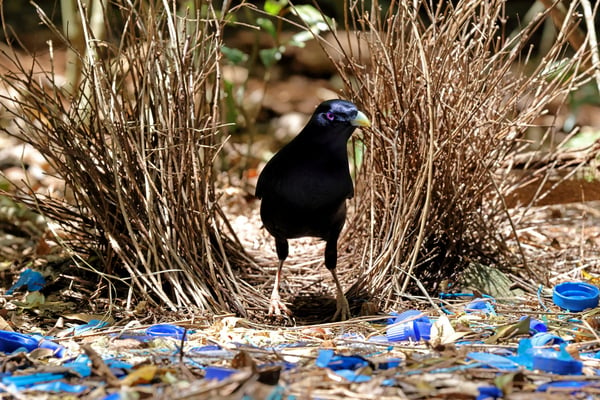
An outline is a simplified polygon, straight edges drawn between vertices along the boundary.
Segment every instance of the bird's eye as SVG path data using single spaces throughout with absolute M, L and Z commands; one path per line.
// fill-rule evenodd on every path
M 328 112 L 325 114 L 327 119 L 331 121 L 333 121 L 335 118 L 335 116 L 333 112 Z

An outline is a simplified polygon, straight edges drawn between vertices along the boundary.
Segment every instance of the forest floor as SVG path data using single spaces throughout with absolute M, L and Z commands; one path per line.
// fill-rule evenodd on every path
M 44 231 L 45 222 L 36 214 L 0 196 L 0 279 L 4 288 L 0 297 L 0 351 L 4 352 L 0 377 L 0 398 L 75 398 L 266 399 L 295 398 L 344 399 L 348 398 L 453 399 L 539 399 L 600 398 L 600 308 L 570 313 L 553 304 L 552 287 L 567 280 L 600 283 L 600 213 L 597 201 L 574 201 L 566 195 L 541 206 L 511 209 L 518 222 L 517 236 L 531 274 L 505 275 L 507 292 L 487 295 L 479 288 L 444 297 L 415 295 L 399 300 L 396 309 L 361 315 L 345 322 L 321 323 L 334 307 L 332 281 L 322 262 L 323 244 L 311 239 L 295 240 L 285 268 L 283 294 L 297 313 L 297 320 L 244 319 L 231 315 L 211 315 L 189 311 L 170 312 L 144 303 L 128 310 L 125 299 L 112 298 L 88 275 L 51 271 L 65 255 Z M 265 267 L 264 276 L 255 278 L 269 293 L 277 265 L 272 239 L 261 227 L 257 201 L 251 196 L 257 163 L 240 172 L 243 179 L 219 179 L 220 201 L 240 242 L 251 256 Z M 277 82 L 277 89 L 263 101 L 282 143 L 302 124 L 312 105 L 331 93 L 322 80 L 297 76 Z M 8 136 L 0 137 L 0 172 L 7 178 L 41 192 L 60 193 L 63 183 L 52 175 L 47 162 L 32 149 Z M 392 334 L 399 322 L 392 312 L 401 313 L 409 309 L 419 310 L 404 323 L 423 322 L 421 333 L 397 342 Z M 263 159 L 279 144 L 261 136 L 253 145 Z M 246 151 L 243 139 L 230 143 L 231 162 Z M 46 280 L 41 287 L 27 287 L 29 271 L 39 272 Z M 507 243 L 517 251 L 517 241 Z M 316 294 L 308 299 L 298 293 Z M 545 328 L 551 335 L 539 335 Z M 599 113 L 597 107 L 586 112 Z M 287 109 L 275 108 L 288 103 Z M 352 283 L 344 277 L 344 286 Z

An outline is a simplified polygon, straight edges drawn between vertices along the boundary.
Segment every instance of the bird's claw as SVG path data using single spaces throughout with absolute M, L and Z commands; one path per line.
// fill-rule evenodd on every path
M 292 315 L 292 313 L 286 305 L 278 298 L 271 298 L 269 307 L 268 316 L 273 316 L 277 317 L 284 316 L 288 316 L 288 317 Z
M 343 321 L 347 320 L 351 318 L 349 303 L 344 295 L 336 297 L 337 306 L 336 304 L 336 311 L 331 320 L 334 321 Z

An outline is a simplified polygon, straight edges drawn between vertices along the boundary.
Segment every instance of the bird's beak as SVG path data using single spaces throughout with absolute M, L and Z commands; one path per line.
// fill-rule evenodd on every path
M 370 121 L 369 120 L 365 114 L 360 111 L 358 111 L 354 119 L 352 120 L 351 121 L 351 125 L 359 127 L 370 127 L 371 125 Z

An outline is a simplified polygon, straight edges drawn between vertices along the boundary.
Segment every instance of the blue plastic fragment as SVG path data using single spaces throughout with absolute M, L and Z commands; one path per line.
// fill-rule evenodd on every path
M 572 395 L 585 388 L 593 384 L 592 382 L 586 381 L 572 381 L 566 380 L 564 381 L 560 381 L 548 382 L 541 385 L 537 387 L 536 391 L 540 392 L 544 392 L 550 389 L 562 389 L 560 393 L 565 393 L 564 389 L 574 389 L 569 393 Z
M 88 323 L 69 328 L 64 331 L 65 336 L 68 335 L 80 335 L 91 330 L 100 329 L 108 325 L 109 322 L 96 319 L 91 319 Z
M 492 303 L 489 299 L 481 298 L 477 298 L 465 305 L 465 313 L 479 313 L 490 314 L 495 315 L 495 311 L 494 307 Z
M 531 345 L 534 347 L 541 347 L 551 345 L 557 345 L 565 343 L 565 340 L 558 336 L 547 332 L 540 332 L 531 337 Z
M 25 349 L 27 353 L 37 348 L 38 348 L 39 340 L 33 336 L 21 333 L 9 331 L 0 331 L 0 351 L 7 354 L 11 353 L 19 349 Z
M 531 343 L 531 339 L 527 338 L 524 338 L 519 341 L 518 346 L 517 355 L 513 356 L 509 356 L 508 358 L 522 366 L 527 367 L 525 368 L 531 369 L 533 365 L 533 355 L 534 351 L 533 347 Z
M 536 335 L 534 334 L 542 332 L 546 332 L 549 330 L 548 329 L 545 323 L 536 319 L 530 317 L 530 334 L 532 335 Z M 527 316 L 523 316 L 518 320 L 521 321 L 527 318 Z
M 226 349 L 224 349 L 217 345 L 204 345 L 206 346 L 194 347 L 188 350 L 188 356 L 193 357 L 219 358 L 233 358 L 234 354 L 233 352 Z
M 372 362 L 374 363 L 376 368 L 381 370 L 385 370 L 398 367 L 402 362 L 401 358 L 391 357 L 389 358 L 384 359 L 386 360 L 379 361 L 377 360 Z
M 408 310 L 400 314 L 395 315 L 395 319 L 388 319 L 388 322 L 393 321 L 393 324 L 387 328 L 386 335 L 388 341 L 405 341 L 409 340 L 418 341 L 422 339 L 425 340 L 429 340 L 432 325 L 430 319 L 420 311 L 416 310 Z
M 118 392 L 114 392 L 116 393 L 112 393 L 102 398 L 101 400 L 120 400 L 121 398 L 121 394 Z
M 10 288 L 6 291 L 6 295 L 13 295 L 14 291 L 19 289 L 24 286 L 26 286 L 28 291 L 38 291 L 42 289 L 45 285 L 45 279 L 40 272 L 29 269 L 25 269 L 20 275 L 16 283 Z
M 80 355 L 74 360 L 63 364 L 63 367 L 67 368 L 75 372 L 79 376 L 83 378 L 91 376 L 91 363 L 88 356 L 84 354 Z
M 421 311 L 414 309 L 410 309 L 401 313 L 393 312 L 389 312 L 390 318 L 387 319 L 387 324 L 390 325 L 396 323 L 405 321 L 410 319 L 419 320 L 429 320 Z
M 142 343 L 145 343 L 156 339 L 156 337 L 154 336 L 142 334 L 134 334 L 121 333 L 117 334 L 112 334 L 111 336 L 116 339 L 119 340 L 134 340 L 138 341 Z
M 53 355 L 60 358 L 64 355 L 65 350 L 64 346 L 58 344 L 46 339 L 39 335 L 32 335 L 9 331 L 0 330 L 0 352 L 7 354 L 12 353 L 20 349 L 30 352 L 38 348 L 45 348 L 53 350 Z
M 330 349 L 320 349 L 318 353 L 317 358 L 315 362 L 316 366 L 323 368 L 326 368 L 331 359 L 334 357 L 334 351 Z
M 389 341 L 388 340 L 387 336 L 381 335 L 375 335 L 377 336 L 373 336 L 368 339 L 369 342 L 381 343 L 385 343 Z
M 493 386 L 484 386 L 478 388 L 479 392 L 479 394 L 476 398 L 476 400 L 488 400 L 492 399 L 495 400 L 503 397 L 503 393 L 502 390 L 497 387 Z
M 359 383 L 370 381 L 372 379 L 371 376 L 360 374 L 353 370 L 349 369 L 340 369 L 335 371 L 336 374 L 344 378 L 350 382 Z
M 562 344 L 559 352 L 551 349 L 542 349 L 535 352 L 533 356 L 533 368 L 547 372 L 563 375 L 582 375 L 583 363 L 580 361 L 573 358 L 566 350 L 566 344 Z
M 34 385 L 27 388 L 28 391 L 52 392 L 55 393 L 81 393 L 88 389 L 88 386 L 82 385 L 70 384 L 65 382 L 59 381 L 53 381 Z
M 327 349 L 320 349 L 317 358 L 315 362 L 318 367 L 327 368 L 335 371 L 344 369 L 348 369 L 353 370 L 365 366 L 369 366 L 369 361 L 363 357 L 359 356 L 336 356 L 333 350 Z
M 483 365 L 506 371 L 514 371 L 519 370 L 519 364 L 513 360 L 509 358 L 502 356 L 490 353 L 482 352 L 469 352 L 467 355 L 468 358 L 478 362 Z
M 186 330 L 185 328 L 176 325 L 168 324 L 156 324 L 146 329 L 146 334 L 148 335 L 160 337 L 170 337 L 180 341 L 184 337 Z
M 115 370 L 130 370 L 134 366 L 130 363 L 129 363 L 117 358 L 113 358 L 109 359 L 104 360 L 107 366 L 116 374 L 118 373 Z
M 39 342 L 38 344 L 39 348 L 43 348 L 48 349 L 53 351 L 53 356 L 54 356 L 58 358 L 62 358 L 63 357 L 66 350 L 66 348 L 65 347 L 42 336 L 38 335 L 33 335 L 34 337 L 39 338 Z
M 39 373 L 35 374 L 14 376 L 7 376 L 2 378 L 2 383 L 5 385 L 14 385 L 17 389 L 21 389 L 29 387 L 33 385 L 58 380 L 63 378 L 65 376 L 63 374 L 53 373 Z
M 234 369 L 223 367 L 218 367 L 210 366 L 205 368 L 205 374 L 204 378 L 207 380 L 211 380 L 215 379 L 221 381 L 226 379 L 238 371 Z
M 589 308 L 593 308 L 598 305 L 600 296 L 600 290 L 597 286 L 584 282 L 563 282 L 563 283 L 556 285 L 553 290 L 553 300 L 555 304 L 563 309 L 573 312 L 578 312 Z

